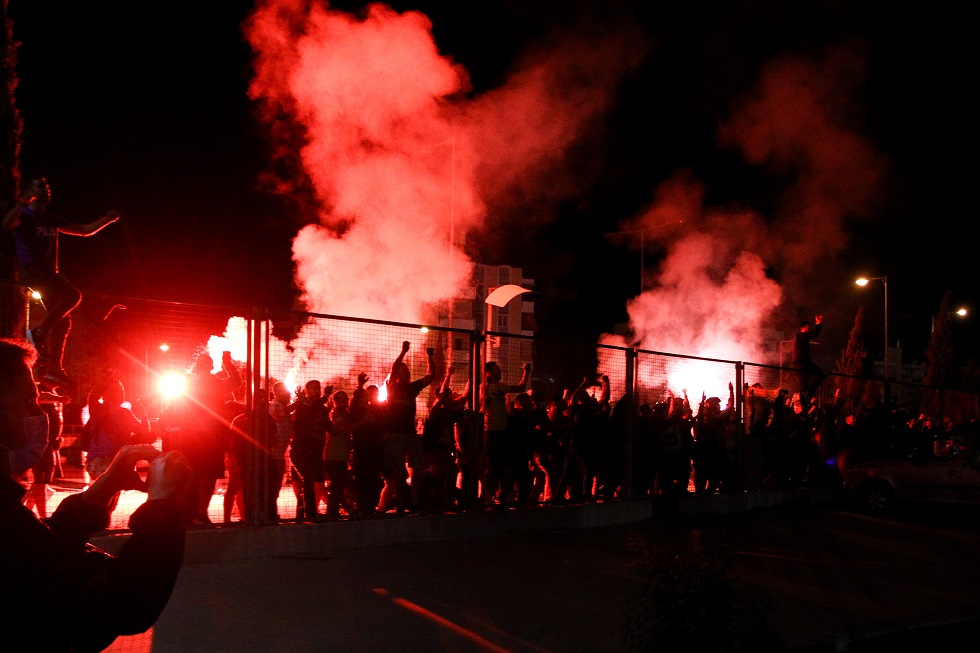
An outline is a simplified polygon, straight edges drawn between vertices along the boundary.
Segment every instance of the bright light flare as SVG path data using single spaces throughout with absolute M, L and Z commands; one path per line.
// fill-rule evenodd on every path
M 172 372 L 161 375 L 158 382 L 158 388 L 161 395 L 166 399 L 172 399 L 180 396 L 186 391 L 187 381 L 185 374 Z
M 41 295 L 38 291 L 34 290 L 31 293 L 31 297 L 35 300 L 39 300 L 41 299 Z
M 729 392 L 726 381 L 719 377 L 719 371 L 717 365 L 705 361 L 691 360 L 682 360 L 671 366 L 667 373 L 667 386 L 675 396 L 680 396 L 686 391 L 695 410 L 702 394 L 709 396 L 716 396 L 722 399 L 722 409 L 726 405 Z
M 170 347 L 167 343 L 164 343 L 159 346 L 160 351 L 165 352 L 169 351 Z
M 959 308 L 959 309 L 955 311 L 955 314 L 961 317 L 964 317 L 968 315 L 968 309 L 964 308 Z
M 388 383 L 390 379 L 390 375 L 386 377 L 384 382 L 378 386 L 378 392 L 377 401 L 381 403 L 385 403 L 387 399 L 388 389 Z
M 863 287 L 867 285 L 871 281 L 867 278 L 862 277 L 855 280 L 855 284 L 861 287 Z

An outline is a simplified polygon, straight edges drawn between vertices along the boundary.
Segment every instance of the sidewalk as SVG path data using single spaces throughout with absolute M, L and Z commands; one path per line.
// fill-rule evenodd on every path
M 836 487 L 815 489 L 775 490 L 701 496 L 689 493 L 670 501 L 645 499 L 552 506 L 537 506 L 463 513 L 359 516 L 332 522 L 304 523 L 283 523 L 264 526 L 222 525 L 224 490 L 220 487 L 212 498 L 209 514 L 216 525 L 188 529 L 186 563 L 223 562 L 281 556 L 318 556 L 361 547 L 436 541 L 514 533 L 540 532 L 559 529 L 584 529 L 640 522 L 654 516 L 674 513 L 686 515 L 735 513 L 793 503 L 834 501 L 840 497 Z M 128 515 L 145 500 L 145 494 L 134 492 L 123 492 L 110 523 L 110 531 L 92 538 L 92 543 L 110 552 L 117 550 L 127 538 Z M 88 480 L 82 469 L 62 461 L 63 475 L 50 485 L 54 493 L 48 501 L 49 514 L 66 497 L 85 488 Z M 282 492 L 281 514 L 288 515 L 293 508 L 288 492 Z

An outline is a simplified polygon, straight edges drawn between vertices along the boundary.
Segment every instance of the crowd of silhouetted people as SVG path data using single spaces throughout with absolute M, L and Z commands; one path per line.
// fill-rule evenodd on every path
M 244 374 L 226 351 L 217 372 L 210 354 L 199 355 L 184 395 L 172 400 L 151 432 L 146 411 L 138 402 L 124 404 L 124 387 L 110 378 L 88 393 L 89 418 L 78 445 L 86 454 L 85 470 L 94 481 L 125 444 L 157 443 L 163 450 L 181 450 L 192 466 L 194 494 L 186 515 L 191 524 L 309 522 L 370 515 L 461 512 L 632 499 L 813 487 L 839 482 L 840 466 L 884 456 L 920 456 L 933 452 L 937 439 L 975 439 L 973 422 L 934 424 L 926 417 L 890 409 L 871 392 L 858 403 L 844 401 L 840 391 L 823 401 L 787 389 L 745 384 L 737 401 L 732 383 L 725 398 L 703 394 L 695 404 L 684 392 L 651 402 L 611 401 L 608 376 L 584 378 L 579 386 L 549 397 L 529 387 L 531 365 L 524 364 L 521 379 L 507 383 L 497 362 L 487 361 L 479 388 L 472 392 L 469 381 L 454 389 L 454 368 L 448 365 L 433 392 L 422 392 L 436 381 L 433 349 L 426 350 L 426 373 L 412 380 L 405 358 L 411 346 L 405 342 L 382 385 L 370 384 L 367 374 L 358 374 L 356 388 L 337 390 L 315 378 L 292 390 L 282 382 L 257 390 L 247 411 Z M 220 520 L 208 512 L 216 492 L 223 495 Z M 416 415 L 419 396 L 429 397 L 423 418 Z

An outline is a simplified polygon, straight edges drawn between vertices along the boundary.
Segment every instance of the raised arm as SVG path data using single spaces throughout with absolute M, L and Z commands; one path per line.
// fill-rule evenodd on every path
M 432 381 L 434 377 L 434 348 L 430 347 L 426 349 L 427 371 L 425 376 L 417 381 L 424 386 L 428 386 Z
M 581 384 L 572 392 L 569 398 L 570 403 L 574 402 L 581 394 L 585 393 L 590 383 L 589 377 L 584 377 Z
M 726 417 L 730 419 L 734 416 L 735 406 L 734 388 L 733 383 L 729 382 L 728 386 L 729 392 L 728 404 L 723 412 Z
M 456 406 L 459 408 L 464 408 L 470 399 L 471 382 L 468 378 L 466 382 L 463 389 L 456 397 Z
M 600 378 L 601 392 L 599 402 L 602 404 L 608 404 L 610 397 L 610 383 L 608 375 L 603 374 Z
M 402 344 L 402 348 L 399 354 L 392 364 L 389 378 L 393 380 L 396 375 L 396 370 L 399 365 L 403 362 L 406 355 L 410 348 L 410 342 L 405 340 Z
M 525 390 L 530 377 L 531 369 L 531 363 L 524 363 L 522 367 L 522 376 L 518 384 L 521 391 Z
M 107 510 L 110 501 L 116 493 L 126 490 L 138 490 L 146 492 L 148 488 L 147 483 L 141 480 L 135 469 L 136 463 L 141 460 L 152 461 L 162 454 L 153 445 L 125 445 L 120 450 L 107 470 L 94 481 L 81 495 L 86 503 L 101 510 Z
M 222 370 L 226 376 L 223 382 L 225 386 L 225 392 L 233 393 L 242 385 L 242 378 L 239 370 L 232 360 L 230 351 L 222 351 Z
M 145 443 L 150 433 L 150 417 L 142 401 L 136 400 L 133 404 L 133 413 L 135 420 L 133 427 L 133 431 L 136 436 L 135 441 L 141 443 Z
M 109 210 L 107 215 L 92 222 L 84 224 L 76 224 L 70 223 L 63 226 L 59 227 L 59 231 L 68 235 L 81 236 L 90 236 L 100 231 L 107 226 L 120 219 L 118 212 L 114 210 Z
M 440 387 L 438 392 L 440 396 L 444 394 L 450 390 L 450 384 L 452 376 L 454 371 L 454 366 L 448 363 L 446 372 L 445 377 Z

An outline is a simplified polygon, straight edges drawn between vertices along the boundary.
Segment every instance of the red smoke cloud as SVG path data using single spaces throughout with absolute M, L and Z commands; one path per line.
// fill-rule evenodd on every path
M 524 57 L 504 84 L 481 95 L 473 95 L 467 72 L 440 51 L 432 38 L 430 19 L 418 12 L 399 13 L 382 4 L 373 4 L 357 15 L 333 10 L 324 2 L 269 0 L 259 3 L 245 30 L 255 53 L 255 72 L 249 95 L 261 108 L 286 159 L 298 159 L 321 208 L 293 240 L 296 279 L 306 306 L 313 312 L 418 323 L 433 319 L 432 306 L 454 297 L 471 295 L 471 262 L 463 246 L 467 238 L 501 238 L 495 223 L 487 218 L 494 208 L 523 206 L 528 219 L 542 219 L 542 210 L 534 207 L 575 191 L 575 185 L 563 181 L 566 152 L 607 108 L 620 76 L 643 55 L 633 36 L 593 29 L 588 45 L 570 31 L 554 35 L 546 47 Z M 354 343 L 322 342 L 292 358 L 292 370 L 310 357 L 353 355 Z M 400 343 L 373 343 L 396 353 Z M 283 189 L 296 188 L 295 180 L 285 180 Z
M 628 303 L 633 343 L 645 349 L 732 360 L 778 363 L 777 335 L 766 332 L 781 321 L 775 313 L 812 300 L 803 293 L 813 266 L 839 255 L 847 244 L 845 220 L 864 218 L 877 199 L 887 162 L 858 132 L 852 98 L 861 80 L 864 62 L 858 50 L 838 47 L 820 61 L 786 58 L 772 63 L 764 69 L 755 90 L 735 104 L 731 116 L 719 128 L 720 144 L 738 149 L 748 163 L 793 180 L 785 189 L 776 215 L 764 216 L 750 209 L 704 206 L 705 186 L 684 170 L 660 186 L 650 209 L 625 227 L 630 230 L 647 230 L 647 242 L 657 240 L 667 250 L 650 288 Z M 620 336 L 604 336 L 604 343 L 627 344 Z M 725 387 L 706 387 L 708 393 L 725 397 Z M 678 394 L 689 382 L 671 383 L 670 389 Z
M 582 180 L 570 176 L 576 144 L 593 143 L 623 75 L 648 55 L 642 39 L 628 28 L 614 31 L 568 27 L 551 35 L 542 48 L 523 57 L 500 87 L 476 94 L 465 71 L 436 46 L 428 17 L 374 3 L 358 15 L 332 10 L 323 2 L 268 0 L 259 3 L 245 30 L 255 53 L 255 74 L 249 94 L 264 111 L 274 140 L 299 162 L 320 207 L 293 241 L 298 283 L 311 311 L 410 322 L 425 322 L 431 305 L 471 292 L 466 239 L 501 240 L 515 237 L 492 218 L 518 210 L 524 222 L 551 219 L 556 200 L 573 196 Z M 644 230 L 644 242 L 658 241 L 664 255 L 628 308 L 634 343 L 649 349 L 733 360 L 772 361 L 776 350 L 767 344 L 765 328 L 779 322 L 776 313 L 805 303 L 805 272 L 840 253 L 847 243 L 846 219 L 861 219 L 874 204 L 886 162 L 859 133 L 852 97 L 863 80 L 863 59 L 858 48 L 840 47 L 818 60 L 785 57 L 765 67 L 755 88 L 737 101 L 718 131 L 719 146 L 737 149 L 748 164 L 789 182 L 773 215 L 762 215 L 750 207 L 708 206 L 704 184 L 684 170 L 667 179 L 650 179 L 654 199 L 648 211 L 623 225 L 624 230 Z M 312 356 L 354 356 L 351 342 L 318 342 L 308 351 L 294 353 L 291 372 Z M 373 343 L 396 353 L 399 343 Z M 710 388 L 721 397 L 728 389 Z

